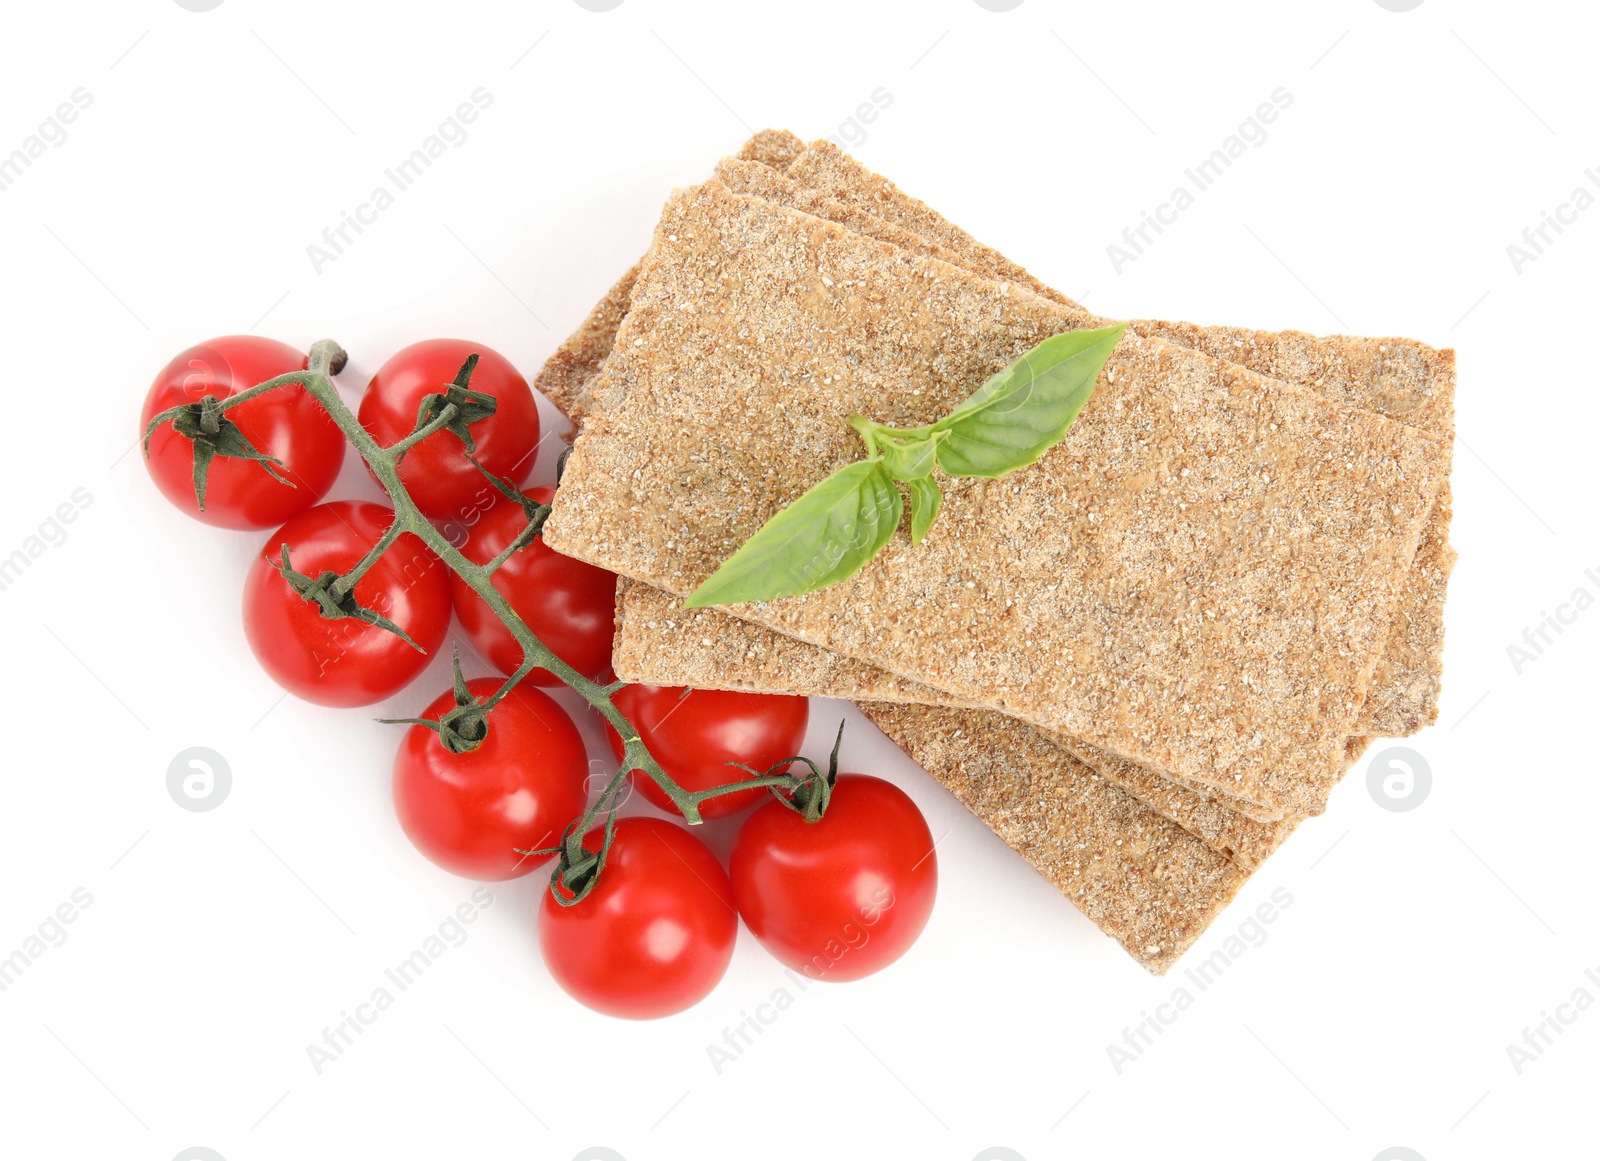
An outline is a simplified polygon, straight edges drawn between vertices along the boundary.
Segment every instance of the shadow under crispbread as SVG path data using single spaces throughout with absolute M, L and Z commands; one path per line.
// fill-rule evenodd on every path
M 899 541 L 845 585 L 733 612 L 799 637 L 897 670 L 1160 769 L 1278 808 L 1319 811 L 1384 638 L 1400 579 L 1415 552 L 1443 465 L 1437 442 L 1414 429 L 1129 329 L 1077 425 L 1021 482 L 951 481 L 944 518 L 914 555 Z M 614 396 L 582 433 L 545 535 L 552 547 L 678 592 L 688 592 L 773 511 L 856 450 L 838 417 L 858 408 L 912 426 L 948 409 L 978 381 L 1047 335 L 1103 321 L 1035 295 L 709 183 L 669 205 L 605 370 Z M 771 416 L 771 423 L 726 423 L 740 414 Z

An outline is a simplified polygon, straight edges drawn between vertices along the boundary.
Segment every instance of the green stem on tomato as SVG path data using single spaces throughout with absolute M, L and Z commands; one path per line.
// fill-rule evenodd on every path
M 506 553 L 484 566 L 463 555 L 426 517 L 411 498 L 398 472 L 403 453 L 449 420 L 443 414 L 391 447 L 381 447 L 340 397 L 330 377 L 345 365 L 345 352 L 331 340 L 321 340 L 311 348 L 308 370 L 281 377 L 272 383 L 298 382 L 324 409 L 361 456 L 393 503 L 394 522 L 381 543 L 339 583 L 350 585 L 383 554 L 380 550 L 408 531 L 420 539 L 493 610 L 523 650 L 523 663 L 480 708 L 485 714 L 535 669 L 544 669 L 581 696 L 623 739 L 624 753 L 619 770 L 580 821 L 569 830 L 563 844 L 568 864 L 583 860 L 582 838 L 602 810 L 611 820 L 620 804 L 623 782 L 636 769 L 652 779 L 691 825 L 701 823 L 700 804 L 722 794 L 765 787 L 793 790 L 804 780 L 788 774 L 772 775 L 691 792 L 679 786 L 650 753 L 638 731 L 616 705 L 613 696 L 628 684 L 620 681 L 601 684 L 573 668 L 534 634 L 491 581 L 493 572 L 506 559 Z M 577 902 L 554 891 L 559 902 Z

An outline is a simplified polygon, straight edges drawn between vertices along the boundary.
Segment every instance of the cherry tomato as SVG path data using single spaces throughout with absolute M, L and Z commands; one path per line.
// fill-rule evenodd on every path
M 492 583 L 533 632 L 562 659 L 588 677 L 598 680 L 609 678 L 615 625 L 615 574 L 556 552 L 538 538 L 517 551 L 493 574 Z M 473 645 L 501 671 L 511 675 L 523 661 L 523 651 L 502 621 L 466 583 L 452 573 L 452 597 L 458 617 Z M 505 500 L 491 508 L 473 525 L 460 549 L 474 563 L 485 564 L 497 557 L 528 525 L 521 505 Z M 561 684 L 543 668 L 532 671 L 529 679 L 540 685 Z M 543 504 L 551 502 L 553 488 L 529 488 L 526 494 Z
M 930 830 L 914 801 L 891 783 L 865 775 L 840 774 L 823 818 L 812 823 L 776 799 L 754 812 L 741 826 L 731 856 L 731 878 L 739 912 L 752 933 L 780 962 L 817 980 L 846 981 L 870 975 L 898 959 L 920 935 L 930 915 L 937 889 L 937 862 Z
M 486 715 L 486 735 L 475 749 L 453 754 L 436 731 L 416 724 L 408 728 L 394 762 L 393 794 L 400 825 L 417 849 L 443 869 L 474 880 L 506 880 L 526 874 L 548 860 L 549 856 L 531 858 L 516 852 L 557 846 L 567 825 L 584 811 L 587 752 L 576 726 L 554 699 L 536 689 L 519 684 Z M 496 692 L 502 683 L 499 678 L 485 677 L 468 681 L 467 690 L 481 702 Z M 453 691 L 438 697 L 420 716 L 435 722 L 457 705 Z
M 384 363 L 373 377 L 359 407 L 359 421 L 379 443 L 389 447 L 414 431 L 425 396 L 445 393 L 470 353 L 481 356 L 469 382 L 469 390 L 495 396 L 496 413 L 468 425 L 477 447 L 472 454 L 487 470 L 520 485 L 532 471 L 541 430 L 531 389 L 521 374 L 502 356 L 482 344 L 452 339 L 423 341 L 404 348 Z M 461 519 L 479 509 L 497 492 L 465 456 L 465 444 L 451 431 L 438 431 L 408 451 L 398 471 L 413 501 L 424 514 L 435 519 Z
M 177 433 L 169 421 L 156 429 L 150 440 L 147 468 L 158 488 L 177 508 L 210 525 L 236 529 L 270 529 L 321 500 L 333 484 L 344 460 L 345 437 L 318 403 L 297 384 L 276 389 L 225 412 L 255 449 L 282 462 L 276 470 L 294 484 L 293 488 L 273 476 L 263 464 L 243 458 L 216 456 L 208 468 L 205 510 L 198 508 L 193 476 L 193 441 Z M 173 407 L 198 403 L 208 394 L 221 401 L 277 376 L 306 368 L 306 355 L 285 344 L 256 336 L 228 336 L 186 349 L 164 367 L 151 386 L 141 412 L 140 437 L 154 416 Z
M 544 959 L 554 978 L 569 995 L 591 1009 L 621 1018 L 650 1019 L 682 1012 L 706 996 L 724 975 L 732 956 L 738 923 L 727 875 L 710 851 L 683 827 L 655 818 L 631 817 L 617 821 L 613 844 L 593 891 L 577 903 L 562 907 L 546 890 L 540 903 L 539 940 Z M 584 840 L 590 850 L 599 850 L 604 827 L 596 827 Z
M 648 750 L 668 774 L 685 790 L 696 791 L 752 777 L 727 761 L 738 761 L 764 773 L 781 760 L 799 755 L 809 718 L 809 701 L 804 697 L 638 685 L 629 685 L 614 696 L 615 704 L 638 730 Z M 739 811 L 767 795 L 767 790 L 736 791 L 706 800 L 701 806 L 702 818 L 722 817 Z M 665 793 L 645 773 L 633 772 L 634 785 L 656 806 L 678 813 Z M 620 737 L 607 725 L 607 737 L 615 758 L 625 755 Z
M 365 556 L 394 521 L 393 510 L 377 503 L 337 501 L 315 507 L 286 522 L 264 545 L 247 576 L 244 595 L 244 628 L 251 648 L 266 671 L 286 690 L 308 701 L 328 706 L 362 706 L 393 696 L 419 675 L 442 644 L 450 619 L 448 569 L 422 541 L 410 533 L 402 535 L 354 586 L 355 602 L 394 621 L 423 649 L 421 653 L 384 628 L 352 618 L 325 619 L 316 604 L 301 599 L 278 572 L 281 545 L 288 544 L 293 570 L 314 579 L 327 570 L 343 574 Z

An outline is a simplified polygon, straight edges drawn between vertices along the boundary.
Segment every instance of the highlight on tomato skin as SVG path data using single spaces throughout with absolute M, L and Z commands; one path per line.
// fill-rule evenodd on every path
M 560 658 L 591 680 L 609 681 L 615 630 L 616 574 L 556 552 L 537 537 L 508 558 L 492 575 L 491 582 L 533 633 Z M 523 661 L 523 651 L 511 632 L 477 592 L 461 578 L 452 574 L 452 597 L 458 619 L 475 649 L 507 676 L 515 672 Z M 459 551 L 476 564 L 487 564 L 505 550 L 527 526 L 527 517 L 519 504 L 504 498 L 481 514 L 466 532 Z M 544 668 L 537 668 L 525 679 L 539 685 L 556 686 L 563 684 Z M 556 489 L 535 486 L 524 493 L 539 503 L 549 504 Z
M 839 774 L 822 818 L 812 823 L 776 799 L 754 811 L 742 824 L 730 858 L 730 876 L 740 916 L 764 947 L 785 966 L 819 981 L 840 982 L 859 979 L 885 969 L 908 951 L 926 927 L 937 893 L 937 858 L 927 822 L 912 799 L 893 784 L 868 775 Z
M 505 881 L 548 866 L 552 855 L 534 857 L 517 853 L 557 846 L 567 825 L 584 811 L 588 765 L 583 739 L 564 709 L 539 689 L 518 685 L 486 714 L 484 739 L 476 747 L 456 754 L 445 745 L 437 731 L 415 723 L 407 728 L 395 758 L 391 791 L 400 825 L 416 849 L 442 869 L 472 880 Z M 504 683 L 496 676 L 469 679 L 466 690 L 480 703 L 495 694 Z M 419 716 L 436 722 L 457 704 L 453 689 L 436 698 Z
M 763 774 L 782 761 L 801 754 L 809 718 L 809 699 L 798 696 L 634 684 L 614 694 L 614 704 L 637 729 L 648 751 L 683 790 L 697 791 L 753 777 L 729 761 L 738 762 Z M 718 795 L 701 802 L 700 814 L 708 819 L 732 815 L 768 797 L 765 788 Z M 635 788 L 653 805 L 682 816 L 656 782 L 639 770 L 632 775 Z M 625 753 L 619 736 L 607 724 L 606 735 L 614 757 L 621 760 Z
M 216 456 L 209 465 L 204 509 L 199 508 L 193 475 L 194 443 L 165 422 L 151 433 L 146 468 L 157 488 L 177 509 L 210 526 L 244 530 L 271 529 L 322 500 L 337 480 L 347 447 L 344 435 L 315 399 L 298 384 L 278 388 L 224 412 L 257 451 L 280 461 L 275 469 L 291 483 L 280 481 L 263 464 L 244 458 Z M 156 375 L 142 406 L 139 431 L 141 441 L 153 417 L 172 408 L 199 404 L 208 394 L 221 401 L 284 374 L 307 369 L 306 353 L 280 342 L 259 336 L 239 335 L 216 338 L 181 351 Z
M 444 393 L 471 354 L 479 357 L 470 378 L 469 390 L 495 397 L 495 413 L 466 427 L 476 446 L 471 455 L 489 472 L 520 486 L 532 473 L 540 440 L 540 423 L 531 387 L 509 360 L 484 344 L 458 339 L 434 339 L 411 344 L 387 359 L 373 376 L 360 403 L 357 417 L 364 428 L 384 447 L 392 446 L 415 431 L 421 406 L 428 395 Z M 441 429 L 408 451 L 398 468 L 400 478 L 416 507 L 433 520 L 460 520 L 492 501 L 497 490 L 466 457 L 466 446 L 456 433 Z
M 382 627 L 352 618 L 325 619 L 316 605 L 301 598 L 279 572 L 281 547 L 287 544 L 293 569 L 313 578 L 328 570 L 342 575 L 360 561 L 389 528 L 396 516 L 390 507 L 371 502 L 333 501 L 307 510 L 284 524 L 258 551 L 244 583 L 243 620 L 247 640 L 259 663 L 282 688 L 304 700 L 325 706 L 350 707 L 374 704 L 401 691 L 421 674 L 444 641 L 451 614 L 448 569 L 418 536 L 403 533 L 354 587 L 355 602 L 392 620 L 420 646 L 420 651 Z
M 567 907 L 558 903 L 547 889 L 541 893 L 538 917 L 539 942 L 546 965 L 561 988 L 580 1003 L 602 1014 L 627 1019 L 657 1019 L 687 1010 L 708 995 L 725 974 L 733 953 L 739 923 L 728 876 L 709 849 L 684 827 L 660 818 L 630 817 L 616 821 L 613 844 L 597 882 L 587 896 Z M 595 827 L 585 838 L 587 849 L 598 851 L 604 838 L 604 827 Z

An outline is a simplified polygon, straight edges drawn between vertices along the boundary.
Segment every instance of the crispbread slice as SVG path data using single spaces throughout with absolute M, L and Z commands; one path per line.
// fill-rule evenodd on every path
M 949 695 L 738 619 L 713 609 L 686 609 L 678 599 L 648 585 L 622 579 L 618 586 L 613 668 L 620 679 L 659 685 L 827 697 L 867 702 L 940 705 L 970 710 L 967 732 L 977 735 L 1000 724 L 989 719 L 1005 716 L 948 701 Z M 1287 837 L 1298 820 L 1258 822 L 1193 790 L 1108 754 L 1087 749 L 1078 758 L 1104 778 L 1247 869 L 1254 869 Z M 1065 739 L 1050 738 L 1057 745 L 1069 745 Z
M 860 710 L 1036 869 L 1090 919 L 1152 973 L 1161 974 L 1171 967 L 1223 910 L 1248 878 L 1248 871 L 1103 780 L 1027 724 L 999 714 L 920 706 L 862 703 Z
M 1226 853 L 1250 851 L 1271 842 L 1284 814 L 1224 795 L 1220 796 L 1248 817 L 1240 819 L 1211 799 L 1217 789 L 1202 792 L 1170 781 L 1071 739 L 1063 739 L 1078 756 L 1115 782 Z M 1226 354 L 1239 347 L 1262 348 L 1272 355 L 1273 368 L 1284 378 L 1299 378 L 1322 384 L 1348 379 L 1348 366 L 1363 360 L 1350 358 L 1344 350 L 1317 349 L 1346 342 L 1360 352 L 1388 350 L 1383 344 L 1366 340 L 1316 340 L 1307 336 L 1262 334 L 1227 328 L 1187 328 L 1199 336 L 1182 334 L 1180 324 L 1146 323 L 1146 327 L 1167 327 L 1175 340 L 1191 346 L 1211 342 L 1215 354 Z M 717 167 L 717 176 L 734 188 L 822 216 L 882 240 L 959 263 L 962 257 L 827 197 L 783 178 L 765 166 L 727 160 Z M 888 696 L 896 700 L 920 700 L 933 704 L 957 704 L 956 699 L 855 662 L 838 659 L 857 679 L 795 687 L 794 691 L 846 697 Z M 1384 411 L 1417 412 L 1417 387 L 1403 393 L 1391 389 L 1374 400 Z M 727 634 L 749 638 L 770 634 L 767 630 L 722 618 Z M 695 684 L 711 684 L 706 676 L 673 679 L 645 669 L 622 675 L 641 680 L 677 680 Z M 887 694 L 864 685 L 859 678 L 876 673 L 876 683 L 890 687 Z M 792 641 L 793 651 L 811 652 L 816 660 L 831 656 Z M 1396 361 L 1418 346 L 1401 341 L 1392 345 L 1401 353 Z M 752 688 L 748 673 L 733 687 Z M 1415 625 L 1415 618 L 1395 619 L 1399 625 Z M 1367 375 L 1369 381 L 1382 386 L 1383 376 Z M 721 667 L 714 671 L 727 681 L 730 671 Z M 619 639 L 619 648 L 626 648 L 627 628 Z M 1449 421 L 1448 394 L 1442 415 Z M 1352 402 L 1368 401 L 1350 392 Z
M 1111 359 L 1096 395 L 1064 443 L 1022 478 L 1028 483 L 952 481 L 944 518 L 914 559 L 900 542 L 850 582 L 806 597 L 734 610 L 817 644 L 884 665 L 1169 772 L 1286 810 L 1319 810 L 1387 622 L 1396 571 L 1409 563 L 1436 486 L 1437 441 L 1365 412 L 1350 410 L 1206 356 L 1129 333 Z M 993 371 L 1051 332 L 1099 322 L 1080 312 L 708 184 L 668 207 L 605 371 L 622 401 L 586 426 L 545 534 L 552 546 L 681 593 L 692 588 L 779 506 L 856 452 L 842 417 L 859 406 L 892 423 L 914 425 L 944 412 Z M 763 416 L 762 425 L 720 426 L 740 414 Z
M 1242 364 L 1277 379 L 1309 386 L 1330 398 L 1390 415 L 1443 437 L 1447 449 L 1453 437 L 1454 356 L 1405 339 L 1319 338 L 1296 332 L 1275 333 L 1140 319 L 1133 328 Z M 735 190 L 824 217 L 875 238 L 997 277 L 1013 277 L 1062 303 L 1073 303 L 832 145 L 819 141 L 791 178 L 781 175 L 807 147 L 793 133 L 766 129 L 747 142 L 738 161 L 721 162 L 715 175 Z M 1435 722 L 1441 682 L 1444 596 L 1456 553 L 1449 547 L 1450 491 L 1446 477 L 1426 527 L 1355 729 L 1366 735 L 1405 736 Z M 578 422 L 591 404 L 586 387 L 596 379 L 624 310 L 636 268 L 631 269 L 545 367 L 538 383 Z M 866 212 L 863 205 L 887 213 L 897 222 L 921 227 L 950 244 L 933 243 Z M 1235 804 L 1261 819 L 1283 816 L 1240 799 Z
M 659 607 L 646 615 L 652 629 L 661 624 L 668 632 L 688 616 L 700 623 L 720 622 L 711 633 L 673 638 L 670 648 L 647 649 L 647 657 L 629 657 L 630 635 L 650 641 L 640 617 L 619 624 L 617 669 L 623 678 L 652 682 L 943 705 L 961 704 L 947 694 L 707 610 L 694 614 L 669 610 L 673 599 L 646 586 L 635 586 L 634 602 L 652 598 Z M 1103 776 L 1228 855 L 1249 866 L 1274 847 L 1285 827 L 1284 812 L 1181 784 L 1068 738 L 1060 741 Z M 961 256 L 780 176 L 766 165 L 725 159 L 714 174 L 732 189 L 810 212 L 893 244 L 962 264 Z M 1182 345 L 1210 344 L 1215 355 L 1245 346 L 1266 348 L 1280 377 L 1327 384 L 1322 393 L 1336 391 L 1351 360 L 1316 349 L 1326 344 L 1306 336 L 1261 334 L 1228 328 L 1192 328 L 1199 336 L 1184 334 L 1180 324 L 1147 323 L 1167 330 Z M 1391 390 L 1376 400 L 1385 410 L 1414 414 L 1420 411 L 1415 386 L 1407 395 Z M 749 660 L 764 654 L 784 656 L 784 677 L 749 672 Z M 704 640 L 710 664 L 694 665 L 695 641 Z M 627 602 L 628 582 L 619 587 L 619 611 Z M 1348 391 L 1352 404 L 1367 401 L 1358 392 Z M 1386 350 L 1382 344 L 1366 342 L 1366 349 Z M 757 647 L 762 638 L 771 638 L 766 648 Z
M 549 357 L 536 378 L 534 386 L 543 393 L 576 424 L 582 421 L 591 406 L 590 389 L 600 372 L 628 306 L 631 290 L 638 272 L 637 264 L 626 272 L 591 311 L 579 328 Z
M 963 257 L 962 265 L 1030 289 L 1045 298 L 1076 308 L 1076 304 L 991 247 L 986 246 L 922 202 L 903 193 L 891 181 L 873 172 L 829 141 L 813 141 L 784 168 L 784 175 L 798 185 L 824 194 L 840 202 L 869 210 L 876 217 L 904 228 Z
M 786 130 L 765 129 L 755 133 L 743 146 L 738 156 L 742 160 L 758 162 L 778 172 L 784 172 L 795 158 L 806 150 L 806 143 L 796 135 Z
M 1393 417 L 1442 437 L 1446 452 L 1445 478 L 1392 624 L 1389 641 L 1373 675 L 1369 696 L 1354 727 L 1357 734 L 1403 737 L 1435 722 L 1442 674 L 1443 610 L 1447 580 L 1456 558 L 1448 543 L 1451 503 L 1448 456 L 1454 433 L 1455 352 L 1436 350 L 1410 340 L 1334 336 L 1324 339 L 1296 332 L 1266 332 L 1137 319 L 1130 327 L 1241 365 L 1273 378 L 1307 386 L 1330 398 Z M 1077 305 L 825 139 L 792 156 L 783 171 L 789 183 L 910 230 L 958 257 L 958 265 L 1023 284 L 1056 301 Z

